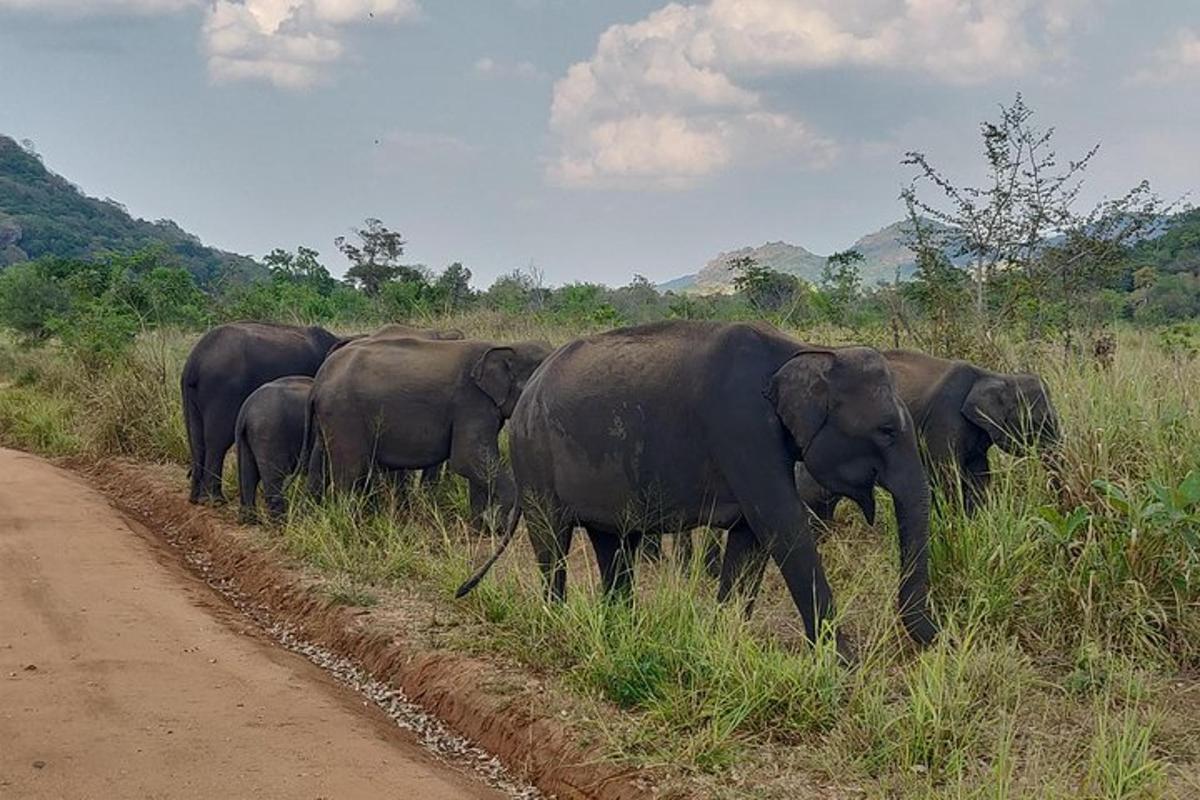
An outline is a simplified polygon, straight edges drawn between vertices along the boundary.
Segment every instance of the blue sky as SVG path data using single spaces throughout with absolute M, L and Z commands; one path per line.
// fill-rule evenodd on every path
M 583 279 L 623 284 L 637 271 L 657 281 L 694 271 L 718 251 L 783 239 L 826 254 L 902 216 L 897 192 L 910 175 L 898 162 L 906 149 L 922 149 L 957 177 L 972 178 L 978 162 L 977 123 L 1021 90 L 1044 124 L 1055 124 L 1064 157 L 1103 144 L 1089 177 L 1090 198 L 1118 192 L 1144 177 L 1170 199 L 1200 187 L 1200 3 L 1183 0 L 724 0 L 687 5 L 628 0 L 0 0 L 0 132 L 34 142 L 50 167 L 94 195 L 114 197 L 140 217 L 170 217 L 216 246 L 259 256 L 276 247 L 313 246 L 336 273 L 343 268 L 331 240 L 370 215 L 405 233 L 411 259 L 437 269 L 461 259 L 482 287 L 503 272 L 535 265 L 551 284 Z

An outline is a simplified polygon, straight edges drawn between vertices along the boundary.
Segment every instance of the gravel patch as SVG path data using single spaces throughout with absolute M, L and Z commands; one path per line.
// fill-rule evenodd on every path
M 208 584 L 282 647 L 300 655 L 327 672 L 339 683 L 357 692 L 382 711 L 400 728 L 414 733 L 422 746 L 440 761 L 459 770 L 473 774 L 488 785 L 508 795 L 515 800 L 554 800 L 535 787 L 510 773 L 497 757 L 449 729 L 442 721 L 411 701 L 402 690 L 376 679 L 351 660 L 298 637 L 291 627 L 274 621 L 268 608 L 251 603 L 236 588 L 232 580 L 215 576 L 207 557 L 198 553 L 184 553 L 185 559 L 201 575 Z

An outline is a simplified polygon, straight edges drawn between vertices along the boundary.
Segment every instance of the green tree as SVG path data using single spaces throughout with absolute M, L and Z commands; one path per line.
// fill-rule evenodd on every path
M 294 254 L 280 248 L 275 249 L 262 259 L 267 267 L 273 280 L 306 285 L 321 295 L 328 296 L 337 284 L 326 268 L 320 263 L 318 251 L 300 245 Z
M 865 260 L 863 255 L 855 250 L 851 249 L 835 253 L 828 257 L 822 271 L 820 282 L 820 295 L 824 302 L 824 311 L 830 322 L 836 325 L 852 325 L 854 305 L 861 295 L 861 280 L 857 266 Z
M 807 284 L 795 276 L 773 270 L 760 264 L 753 257 L 743 256 L 734 259 L 729 263 L 735 275 L 733 282 L 734 289 L 744 295 L 754 310 L 760 314 L 778 316 L 788 320 L 801 315 L 807 304 Z
M 439 305 L 450 311 L 462 309 L 467 307 L 475 300 L 475 292 L 471 289 L 470 282 L 472 275 L 471 271 L 459 262 L 454 262 L 447 267 L 437 278 L 433 285 L 433 293 Z
M 352 264 L 345 274 L 346 280 L 358 286 L 368 296 L 377 296 L 385 283 L 401 278 L 413 279 L 415 270 L 400 263 L 406 243 L 400 234 L 385 227 L 379 219 L 367 218 L 362 229 L 352 229 L 358 240 L 357 245 L 344 237 L 337 237 L 334 244 Z
M 0 273 L 0 323 L 28 341 L 42 341 L 53 335 L 53 321 L 70 308 L 70 294 L 54 279 L 49 263 L 42 261 L 35 261 L 12 266 Z

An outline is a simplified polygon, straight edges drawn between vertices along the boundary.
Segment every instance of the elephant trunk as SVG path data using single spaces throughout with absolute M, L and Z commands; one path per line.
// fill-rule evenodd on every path
M 901 618 L 910 637 L 919 644 L 928 644 L 936 637 L 937 629 L 931 618 L 928 600 L 928 547 L 930 504 L 929 486 L 914 443 L 910 453 L 891 460 L 881 482 L 893 497 L 899 532 L 901 577 L 899 589 L 899 603 Z

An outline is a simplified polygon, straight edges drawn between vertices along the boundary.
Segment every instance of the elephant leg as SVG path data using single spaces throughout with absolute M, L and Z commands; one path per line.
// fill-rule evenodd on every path
M 986 453 L 969 459 L 963 464 L 960 476 L 964 511 L 967 516 L 972 516 L 984 502 L 991 479 L 989 465 Z
M 351 440 L 350 436 L 336 436 L 327 439 L 324 443 L 324 451 L 328 466 L 329 480 L 337 492 L 351 492 L 363 487 L 370 479 L 375 465 L 373 450 L 364 443 Z
M 258 521 L 257 508 L 257 491 L 261 476 L 258 463 L 247 442 L 241 440 L 238 444 L 238 474 L 240 503 L 239 514 L 239 520 L 244 524 L 254 524 Z
M 222 487 L 223 468 L 226 454 L 234 443 L 234 429 L 236 409 L 230 414 L 216 403 L 204 420 L 205 451 L 203 479 L 200 492 L 202 501 L 206 500 L 216 503 L 223 503 L 225 499 Z
M 565 601 L 567 572 L 566 559 L 569 552 L 574 530 L 572 522 L 562 517 L 555 508 L 549 507 L 552 503 L 544 502 L 541 507 L 531 506 L 526 512 L 526 524 L 531 545 L 543 576 L 547 602 L 560 603 Z
M 287 507 L 284 492 L 287 478 L 290 471 L 282 468 L 275 464 L 270 464 L 264 472 L 262 480 L 264 500 L 270 520 L 275 523 L 279 523 L 286 515 Z
M 632 597 L 632 589 L 637 550 L 643 534 L 636 532 L 623 536 L 587 530 L 596 556 L 601 578 L 602 587 L 605 597 L 610 599 L 627 600 Z
M 723 556 L 719 531 L 709 528 L 704 530 L 704 536 L 706 543 L 704 558 L 706 572 L 710 577 L 720 578 L 721 564 Z
M 497 440 L 499 429 L 495 420 L 463 420 L 456 423 L 451 445 L 449 464 L 450 468 L 468 481 L 471 493 L 472 515 L 477 517 L 476 508 L 481 502 L 484 508 L 497 501 L 504 517 L 515 501 L 515 492 L 511 476 L 501 460 Z
M 750 617 L 764 574 L 768 555 L 747 523 L 742 519 L 728 532 L 723 562 L 720 569 L 718 595 L 718 601 L 725 604 L 734 594 L 743 598 L 745 617 Z
M 468 481 L 468 496 L 471 516 L 469 522 L 471 528 L 478 532 L 484 532 L 487 512 L 490 502 L 491 493 L 488 486 L 475 481 Z
M 686 569 L 690 567 L 695 552 L 694 541 L 694 531 L 689 529 L 680 531 L 675 534 L 674 549 L 674 555 L 677 563 Z M 648 544 L 652 534 L 647 534 L 644 539 L 644 543 Z
M 425 468 L 421 474 L 421 486 L 426 489 L 430 489 L 436 486 L 440 482 L 443 472 L 444 464 L 438 464 L 434 466 Z

